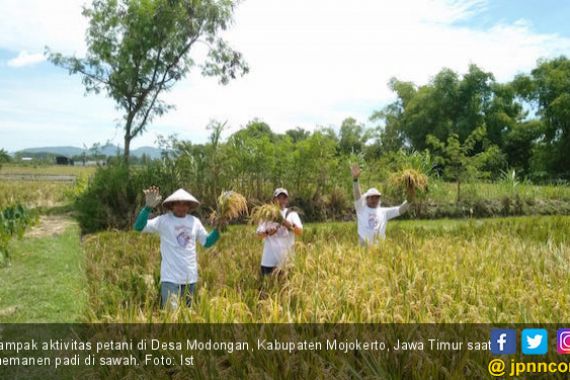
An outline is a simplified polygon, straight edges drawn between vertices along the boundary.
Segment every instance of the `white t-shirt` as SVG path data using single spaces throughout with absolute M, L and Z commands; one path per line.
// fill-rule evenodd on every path
M 198 269 L 196 253 L 196 240 L 202 245 L 204 245 L 208 234 L 199 219 L 191 215 L 180 218 L 170 212 L 149 220 L 142 233 L 158 233 L 160 237 L 161 267 L 161 281 L 179 284 L 185 284 L 196 283 L 198 279 Z
M 283 263 L 289 252 L 291 252 L 295 241 L 295 235 L 293 231 L 290 231 L 285 227 L 275 222 L 263 222 L 258 226 L 257 233 L 262 233 L 271 228 L 275 227 L 279 227 L 274 235 L 265 237 L 261 265 L 267 267 L 275 267 Z M 285 219 L 294 224 L 297 227 L 302 228 L 302 224 L 299 215 L 295 212 L 291 212 Z M 287 209 L 281 210 L 283 217 L 286 215 Z
M 372 243 L 379 238 L 384 239 L 388 220 L 392 219 L 399 216 L 399 207 L 383 207 L 371 208 L 367 206 L 365 197 L 362 197 L 354 203 L 357 215 L 357 219 L 358 233 L 361 240 L 367 243 Z

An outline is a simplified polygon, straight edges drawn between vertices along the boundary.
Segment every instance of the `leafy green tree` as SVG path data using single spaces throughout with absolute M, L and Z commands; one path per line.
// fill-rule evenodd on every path
M 231 49 L 220 35 L 229 26 L 236 2 L 227 0 L 95 0 L 89 6 L 84 8 L 83 14 L 89 21 L 86 38 L 87 52 L 85 57 L 66 56 L 45 49 L 51 62 L 68 70 L 70 74 L 80 74 L 87 93 L 104 92 L 115 101 L 124 114 L 124 160 L 128 162 L 131 140 L 144 132 L 148 123 L 155 117 L 160 116 L 172 108 L 159 97 L 162 93 L 169 90 L 197 64 L 190 56 L 190 52 L 198 42 L 203 42 L 207 49 L 207 57 L 200 65 L 203 75 L 217 76 L 222 84 L 247 72 L 248 68 L 240 53 Z
M 501 147 L 504 132 L 510 129 L 522 116 L 521 107 L 515 100 L 515 93 L 510 87 L 497 84 L 492 74 L 482 70 L 475 65 L 471 65 L 467 73 L 461 77 L 455 72 L 449 69 L 443 69 L 426 85 L 416 87 L 413 83 L 400 81 L 393 77 L 389 83 L 390 88 L 397 94 L 397 100 L 371 116 L 371 120 L 384 122 L 379 136 L 385 151 L 396 151 L 403 147 L 409 147 L 421 151 L 429 147 L 425 138 L 430 135 L 444 141 L 452 134 L 456 134 L 462 142 L 476 129 L 484 126 L 491 142 Z
M 232 175 L 231 182 L 231 188 L 241 192 L 248 198 L 254 198 L 258 200 L 264 199 L 266 194 L 271 190 L 265 186 L 271 177 L 275 164 L 275 147 L 271 140 L 271 136 L 267 134 L 254 135 L 247 133 L 247 128 L 231 135 L 226 148 L 227 166 Z
M 461 183 L 483 176 L 480 170 L 488 161 L 498 160 L 500 153 L 496 146 L 491 146 L 481 153 L 473 154 L 478 143 L 482 142 L 486 135 L 486 131 L 484 127 L 479 127 L 472 132 L 462 144 L 458 135 L 453 133 L 448 137 L 446 142 L 443 142 L 433 135 L 428 135 L 427 142 L 433 149 L 435 154 L 435 162 L 443 167 L 443 174 L 449 179 L 457 183 L 457 203 L 461 198 Z
M 274 142 L 276 138 L 275 134 L 267 123 L 259 119 L 255 118 L 247 123 L 246 126 L 234 134 L 246 136 L 252 138 L 258 138 L 267 137 L 270 141 Z
M 362 124 L 358 123 L 356 119 L 349 117 L 342 121 L 339 133 L 339 150 L 341 154 L 360 153 L 363 149 L 367 141 L 370 137 L 370 131 L 367 131 Z
M 5 149 L 0 149 L 0 164 L 2 163 L 6 163 L 11 161 L 11 157 Z
M 331 177 L 334 177 L 338 165 L 336 156 L 337 142 L 328 129 L 316 129 L 310 137 L 296 144 L 293 156 L 293 161 L 291 177 L 291 181 L 297 190 L 308 196 L 315 196 L 325 191 L 332 183 Z
M 212 131 L 206 144 L 193 144 L 189 141 L 181 141 L 175 140 L 173 144 L 173 154 L 176 166 L 178 167 L 186 181 L 186 185 L 200 195 L 205 202 L 213 204 L 225 186 L 225 179 L 227 175 L 224 163 L 225 158 L 224 153 L 224 146 L 222 142 L 222 134 L 227 128 L 227 122 L 220 122 L 212 119 L 205 129 Z
M 536 68 L 531 71 L 530 75 L 520 75 L 513 81 L 513 85 L 521 96 L 528 101 L 536 102 L 538 108 L 537 113 L 543 122 L 544 130 L 544 140 L 542 156 L 545 166 L 551 173 L 570 177 L 570 128 L 570 60 L 564 56 L 548 60 L 540 60 Z
M 533 155 L 533 151 L 538 148 L 537 142 L 544 133 L 542 121 L 535 119 L 520 123 L 516 123 L 510 131 L 505 134 L 503 150 L 507 156 L 509 165 L 520 174 L 527 176 L 530 174 L 531 166 L 531 159 Z
M 296 143 L 305 139 L 309 137 L 310 136 L 310 132 L 300 127 L 296 127 L 298 128 L 287 130 L 284 134 L 290 137 L 292 142 Z
M 375 152 L 374 156 L 378 157 L 382 154 L 399 151 L 406 143 L 410 143 L 404 129 L 404 113 L 407 106 L 417 92 L 416 86 L 410 82 L 399 81 L 395 78 L 391 78 L 388 85 L 392 91 L 396 93 L 397 97 L 396 101 L 388 105 L 381 110 L 373 112 L 370 117 L 370 121 L 383 123 L 385 125 L 379 125 L 373 129 L 372 137 L 374 141 L 372 151 Z

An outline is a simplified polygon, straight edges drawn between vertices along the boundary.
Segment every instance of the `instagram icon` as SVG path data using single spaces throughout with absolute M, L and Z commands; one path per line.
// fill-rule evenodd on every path
M 570 329 L 559 329 L 557 332 L 557 352 L 560 354 L 570 354 Z

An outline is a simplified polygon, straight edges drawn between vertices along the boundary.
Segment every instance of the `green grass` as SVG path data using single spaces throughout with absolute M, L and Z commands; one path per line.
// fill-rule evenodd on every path
M 12 256 L 11 265 L 5 268 L 0 268 L 0 322 L 72 322 L 81 320 L 86 302 L 84 289 L 85 281 L 84 271 L 82 267 L 83 259 L 80 245 L 78 228 L 74 225 L 68 229 L 61 235 L 15 240 L 11 243 Z

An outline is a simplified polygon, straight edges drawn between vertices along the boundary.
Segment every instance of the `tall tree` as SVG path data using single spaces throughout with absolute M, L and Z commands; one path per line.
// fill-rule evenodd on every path
M 339 145 L 340 153 L 346 154 L 355 153 L 360 153 L 363 149 L 365 144 L 370 137 L 370 131 L 366 130 L 362 124 L 358 123 L 356 119 L 349 117 L 342 121 L 339 133 Z
M 50 61 L 69 70 L 69 74 L 80 74 L 87 93 L 98 93 L 103 91 L 115 101 L 124 114 L 124 160 L 128 162 L 131 141 L 145 131 L 148 123 L 155 117 L 160 116 L 173 107 L 159 98 L 162 93 L 169 90 L 197 64 L 189 54 L 198 42 L 203 42 L 207 49 L 206 59 L 200 64 L 202 75 L 217 76 L 222 84 L 249 71 L 241 53 L 234 50 L 219 36 L 221 31 L 226 30 L 230 23 L 236 2 L 228 0 L 94 0 L 90 6 L 83 8 L 83 15 L 90 20 L 86 35 L 87 53 L 85 57 L 67 56 L 45 49 Z
M 372 120 L 385 120 L 382 136 L 391 150 L 397 150 L 404 145 L 420 151 L 429 147 L 425 137 L 432 135 L 444 142 L 452 134 L 456 134 L 461 142 L 465 141 L 468 136 L 476 129 L 486 125 L 486 118 L 495 95 L 493 91 L 494 79 L 491 73 L 483 71 L 475 65 L 470 65 L 468 72 L 461 77 L 451 69 L 443 69 L 427 84 L 416 88 L 413 83 L 400 81 L 392 77 L 389 86 L 397 95 L 397 100 L 380 111 L 373 113 Z
M 496 146 L 492 145 L 480 153 L 474 154 L 476 145 L 484 140 L 486 135 L 486 131 L 484 127 L 479 127 L 473 131 L 462 143 L 458 135 L 454 133 L 450 134 L 445 143 L 441 141 L 436 137 L 428 134 L 427 141 L 432 148 L 435 154 L 435 162 L 444 168 L 444 174 L 447 178 L 456 182 L 457 186 L 457 203 L 461 198 L 461 184 L 471 179 L 475 179 L 483 174 L 480 170 L 491 162 L 499 161 L 502 159 L 500 150 Z
M 513 81 L 513 85 L 521 96 L 527 100 L 535 102 L 538 106 L 537 114 L 541 117 L 544 127 L 544 136 L 545 142 L 543 155 L 546 161 L 546 166 L 551 173 L 570 177 L 570 129 L 570 60 L 564 56 L 549 60 L 540 60 L 537 67 L 531 71 L 530 75 L 520 75 Z
M 296 127 L 295 129 L 290 129 L 285 132 L 285 135 L 289 136 L 294 144 L 305 139 L 309 137 L 310 136 L 310 132 L 300 127 Z

